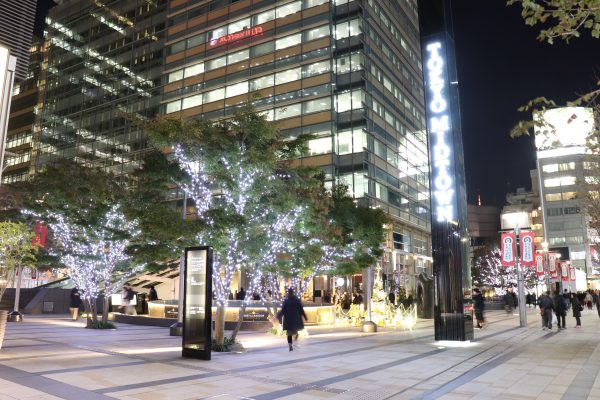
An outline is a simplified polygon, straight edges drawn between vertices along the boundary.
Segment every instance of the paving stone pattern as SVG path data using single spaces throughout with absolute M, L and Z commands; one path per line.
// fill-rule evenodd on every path
M 23 323 L 9 323 L 0 356 L 0 399 L 58 399 L 81 400 L 122 399 L 135 400 L 185 399 L 252 400 L 289 399 L 381 400 L 386 399 L 590 399 L 600 400 L 600 319 L 595 310 L 583 312 L 583 328 L 574 328 L 574 319 L 568 315 L 568 330 L 542 331 L 538 313 L 531 307 L 528 311 L 528 326 L 520 329 L 518 315 L 507 315 L 502 311 L 490 311 L 487 316 L 489 324 L 485 329 L 476 331 L 476 340 L 466 344 L 434 342 L 432 320 L 421 320 L 413 331 L 382 329 L 377 333 L 367 334 L 354 327 L 308 327 L 309 336 L 299 338 L 294 351 L 289 352 L 284 338 L 256 332 L 240 332 L 239 339 L 245 350 L 237 353 L 214 353 L 211 362 L 181 357 L 181 338 L 169 336 L 169 329 L 121 324 L 113 331 L 85 330 L 83 321 L 72 322 L 67 316 L 26 316 Z

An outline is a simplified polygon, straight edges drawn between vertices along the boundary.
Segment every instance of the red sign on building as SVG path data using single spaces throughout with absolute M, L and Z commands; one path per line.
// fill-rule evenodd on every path
M 216 38 L 212 38 L 209 42 L 210 46 L 220 45 L 233 42 L 238 40 L 244 38 L 260 35 L 263 33 L 263 27 L 258 27 L 250 28 L 234 33 L 226 35 Z

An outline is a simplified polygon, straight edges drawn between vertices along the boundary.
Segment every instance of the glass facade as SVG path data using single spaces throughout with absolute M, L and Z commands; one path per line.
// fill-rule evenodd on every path
M 318 0 L 272 1 L 265 0 L 217 1 L 171 0 L 169 6 L 162 112 L 171 116 L 216 119 L 229 118 L 244 102 L 251 101 L 258 110 L 277 123 L 285 136 L 294 137 L 302 133 L 312 133 L 315 137 L 309 144 L 309 155 L 299 161 L 307 165 L 319 166 L 325 171 L 329 186 L 340 183 L 347 185 L 351 194 L 366 205 L 383 209 L 393 218 L 388 235 L 401 235 L 403 241 L 400 247 L 389 245 L 384 262 L 385 279 L 404 282 L 408 291 L 412 293 L 417 273 L 431 273 L 430 209 L 427 140 L 425 126 L 422 73 L 416 2 Z
M 48 15 L 46 31 L 47 58 L 44 99 L 40 132 L 36 147 L 36 169 L 58 158 L 70 158 L 82 163 L 103 167 L 123 177 L 138 166 L 140 155 L 148 146 L 141 130 L 131 122 L 129 115 L 144 120 L 154 117 L 159 111 L 163 68 L 164 36 L 166 25 L 166 0 L 149 1 L 141 0 L 94 2 L 74 0 L 55 6 Z

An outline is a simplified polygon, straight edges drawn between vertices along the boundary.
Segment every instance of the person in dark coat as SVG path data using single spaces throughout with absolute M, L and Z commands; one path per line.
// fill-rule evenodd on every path
M 281 310 L 277 313 L 277 318 L 282 324 L 287 336 L 287 342 L 289 346 L 289 351 L 293 351 L 292 338 L 293 335 L 297 341 L 298 336 L 298 332 L 304 328 L 303 318 L 307 321 L 307 317 L 300 300 L 294 293 L 294 291 L 291 287 L 288 291 L 287 297 L 283 302 Z
M 72 320 L 75 320 L 74 321 L 78 319 L 78 315 L 79 309 L 82 303 L 81 300 L 79 290 L 75 287 L 71 289 L 70 298 L 70 309 L 72 316 Z
M 475 287 L 474 292 L 473 300 L 474 304 L 475 315 L 477 322 L 477 328 L 482 330 L 484 322 L 484 299 L 479 289 Z
M 148 294 L 148 301 L 154 301 L 158 300 L 158 296 L 154 286 L 150 286 Z
M 573 316 L 576 320 L 576 328 L 580 328 L 581 326 L 581 312 L 583 309 L 583 307 L 580 302 L 577 295 L 573 295 L 571 301 L 571 305 L 573 313 Z
M 504 307 L 507 314 L 511 314 L 513 309 L 514 303 L 512 288 L 509 287 L 506 293 L 503 298 Z
M 566 314 L 566 310 L 563 296 L 556 294 L 553 299 L 554 311 L 557 317 L 557 325 L 559 332 L 561 329 L 566 329 L 566 324 L 565 320 Z
M 534 308 L 536 308 L 537 302 L 537 297 L 535 292 L 531 294 L 531 301 Z
M 550 296 L 550 291 L 545 292 L 547 293 L 541 295 L 538 301 L 541 313 L 542 319 L 542 324 L 543 330 L 552 329 L 552 322 L 553 302 Z

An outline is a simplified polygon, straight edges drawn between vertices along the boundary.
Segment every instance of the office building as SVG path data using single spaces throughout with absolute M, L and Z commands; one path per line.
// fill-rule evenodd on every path
M 593 274 L 598 275 L 600 271 L 592 262 L 591 254 L 598 234 L 589 229 L 586 216 L 582 210 L 582 183 L 591 172 L 598 169 L 598 159 L 589 152 L 586 141 L 594 126 L 594 119 L 592 109 L 579 107 L 554 108 L 533 116 L 541 123 L 535 129 L 539 183 L 540 201 L 543 212 L 544 237 L 550 250 L 561 254 L 561 261 L 568 261 L 570 265 L 586 273 L 589 279 Z
M 140 157 L 148 147 L 146 138 L 141 129 L 131 122 L 131 115 L 146 121 L 159 113 L 162 77 L 164 38 L 166 26 L 166 0 L 119 0 L 107 1 L 65 0 L 51 10 L 47 18 L 45 55 L 47 62 L 40 133 L 35 139 L 35 169 L 59 159 L 72 159 L 81 163 L 105 168 L 122 177 L 139 166 Z
M 372 0 L 356 1 L 299 0 L 269 1 L 265 0 L 217 1 L 171 0 L 168 6 L 168 19 L 162 112 L 171 117 L 218 119 L 228 118 L 246 102 L 251 101 L 258 110 L 276 123 L 286 138 L 309 132 L 316 137 L 309 143 L 310 154 L 298 161 L 304 165 L 318 166 L 326 172 L 327 186 L 342 183 L 349 187 L 350 194 L 366 205 L 381 208 L 392 217 L 383 264 L 385 285 L 405 287 L 408 293 L 414 293 L 419 273 L 431 274 L 431 243 L 427 139 L 425 129 L 422 73 L 416 3 L 412 1 Z
M 17 57 L 17 65 L 15 73 L 15 81 L 17 82 L 26 79 L 28 71 L 29 57 L 32 40 L 37 0 L 2 0 L 0 3 L 0 43 L 10 49 L 11 55 Z

